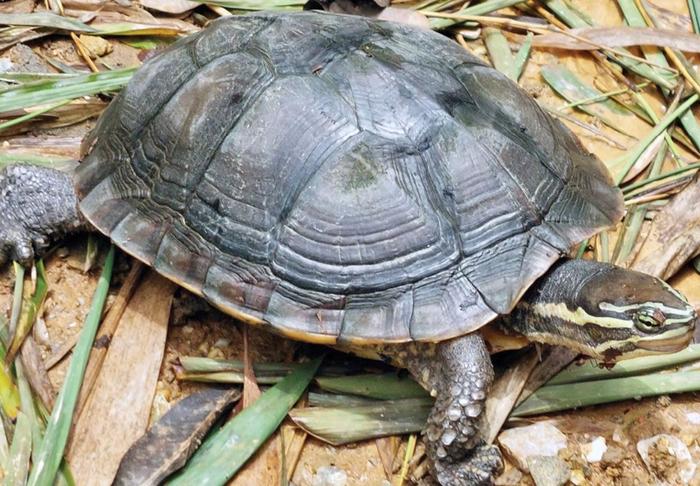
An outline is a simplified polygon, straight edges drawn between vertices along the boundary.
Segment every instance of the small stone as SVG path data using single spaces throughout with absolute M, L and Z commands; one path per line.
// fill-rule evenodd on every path
M 576 469 L 571 471 L 571 474 L 569 480 L 576 486 L 582 486 L 586 484 L 587 482 L 584 474 L 582 470 L 578 469 Z
M 520 470 L 514 467 L 509 467 L 505 472 L 496 478 L 495 477 L 494 484 L 496 486 L 517 486 L 521 484 L 523 479 L 523 475 Z
M 92 59 L 106 55 L 112 52 L 113 48 L 109 42 L 102 37 L 83 34 L 79 36 L 80 43 L 87 49 L 89 54 Z
M 530 456 L 557 456 L 560 450 L 566 448 L 567 442 L 566 436 L 550 423 L 544 422 L 540 422 L 529 426 L 514 428 L 503 431 L 499 436 L 498 441 L 505 451 L 522 471 L 528 472 L 527 458 Z
M 650 438 L 641 440 L 637 444 L 637 450 L 648 469 L 659 478 L 663 480 L 669 480 L 673 478 L 680 480 L 680 484 L 689 484 L 695 473 L 696 466 L 686 445 L 677 437 L 666 434 L 660 434 Z
M 571 472 L 567 464 L 563 460 L 556 456 L 542 456 L 534 455 L 528 457 L 527 461 L 531 476 L 537 486 L 563 486 L 570 478 Z
M 601 462 L 606 465 L 615 465 L 620 464 L 624 460 L 627 455 L 627 451 L 619 447 L 614 446 L 610 446 L 602 455 Z
M 582 451 L 587 461 L 590 463 L 600 462 L 603 456 L 607 449 L 606 440 L 602 437 L 598 436 L 592 441 L 586 444 L 582 445 Z
M 224 349 L 230 345 L 230 340 L 225 338 L 220 338 L 214 343 L 213 347 Z
M 322 466 L 317 470 L 312 479 L 311 486 L 346 486 L 348 478 L 346 472 L 339 468 L 334 466 Z
M 694 412 L 690 412 L 686 413 L 686 418 L 689 423 L 693 425 L 700 425 L 700 413 Z

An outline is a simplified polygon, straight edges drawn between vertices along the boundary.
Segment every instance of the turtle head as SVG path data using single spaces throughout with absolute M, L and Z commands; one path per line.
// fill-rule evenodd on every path
M 513 326 L 532 340 L 567 346 L 604 362 L 613 362 L 618 360 L 647 354 L 676 352 L 686 347 L 691 341 L 697 316 L 694 309 L 681 294 L 663 281 L 652 276 L 602 263 L 579 260 L 566 260 L 539 281 L 525 296 L 511 319 Z

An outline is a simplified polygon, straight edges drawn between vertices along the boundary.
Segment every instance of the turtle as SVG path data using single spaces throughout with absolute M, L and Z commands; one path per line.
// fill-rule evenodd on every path
M 264 12 L 218 19 L 200 32 L 181 39 L 146 62 L 108 107 L 86 139 L 83 160 L 72 174 L 35 166 L 11 165 L 0 174 L 0 259 L 26 263 L 68 233 L 93 228 L 110 238 L 119 248 L 235 318 L 297 340 L 371 353 L 406 369 L 436 398 L 423 433 L 433 477 L 442 485 L 489 484 L 504 464 L 498 449 L 481 438 L 482 415 L 494 371 L 482 331 L 489 324 L 536 342 L 567 346 L 608 364 L 634 355 L 678 351 L 690 342 L 697 314 L 682 295 L 658 278 L 604 263 L 567 257 L 575 245 L 620 221 L 624 200 L 601 161 L 585 150 L 572 132 L 545 112 L 520 87 L 443 35 L 416 27 L 352 16 L 307 11 L 294 13 Z

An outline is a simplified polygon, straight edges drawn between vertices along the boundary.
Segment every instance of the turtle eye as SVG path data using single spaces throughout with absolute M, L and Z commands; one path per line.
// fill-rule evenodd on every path
M 660 331 L 666 317 L 657 309 L 642 309 L 635 313 L 633 317 L 635 325 L 641 331 L 649 333 L 656 333 Z

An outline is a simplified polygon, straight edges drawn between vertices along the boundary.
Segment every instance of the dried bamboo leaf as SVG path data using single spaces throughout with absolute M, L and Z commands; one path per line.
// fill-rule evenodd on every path
M 121 462 L 114 481 L 114 485 L 123 486 L 130 485 L 155 486 L 159 484 L 169 475 L 182 467 L 196 449 L 204 436 L 219 417 L 236 401 L 240 398 L 240 391 L 236 389 L 227 389 L 209 388 L 191 395 L 178 402 L 141 437 L 131 446 Z
M 433 399 L 425 397 L 381 401 L 371 405 L 347 407 L 329 408 L 314 407 L 296 409 L 290 412 L 290 416 L 295 423 L 312 435 L 333 445 L 340 445 L 361 440 L 420 431 L 424 427 L 428 415 L 433 405 Z M 352 423 L 352 427 L 347 426 Z
M 144 7 L 148 9 L 171 14 L 181 14 L 189 11 L 201 5 L 200 3 L 187 0 L 140 0 L 140 4 Z
M 694 181 L 674 197 L 653 220 L 648 235 L 635 255 L 631 259 L 631 268 L 665 279 L 669 278 L 679 270 L 687 261 L 700 253 L 700 193 L 700 177 L 696 176 Z
M 685 32 L 648 27 L 635 27 L 617 26 L 615 27 L 592 27 L 571 29 L 570 33 L 589 40 L 594 44 L 588 44 L 565 34 L 555 33 L 539 35 L 534 38 L 533 45 L 539 47 L 559 48 L 570 50 L 594 50 L 599 48 L 595 44 L 610 47 L 621 47 L 645 45 L 651 45 L 661 47 L 668 47 L 686 52 L 700 52 L 700 39 L 698 35 Z
M 25 14 L 10 14 L 0 13 L 0 25 L 17 26 L 43 27 L 64 30 L 74 32 L 96 32 L 96 29 L 78 20 L 48 12 L 36 12 Z
M 22 306 L 22 310 L 19 321 L 12 337 L 9 349 L 5 358 L 5 363 L 11 363 L 20 349 L 24 340 L 28 336 L 48 293 L 48 285 L 46 273 L 43 260 L 38 260 L 35 265 L 37 272 L 37 276 L 35 289 L 31 297 L 24 300 Z

